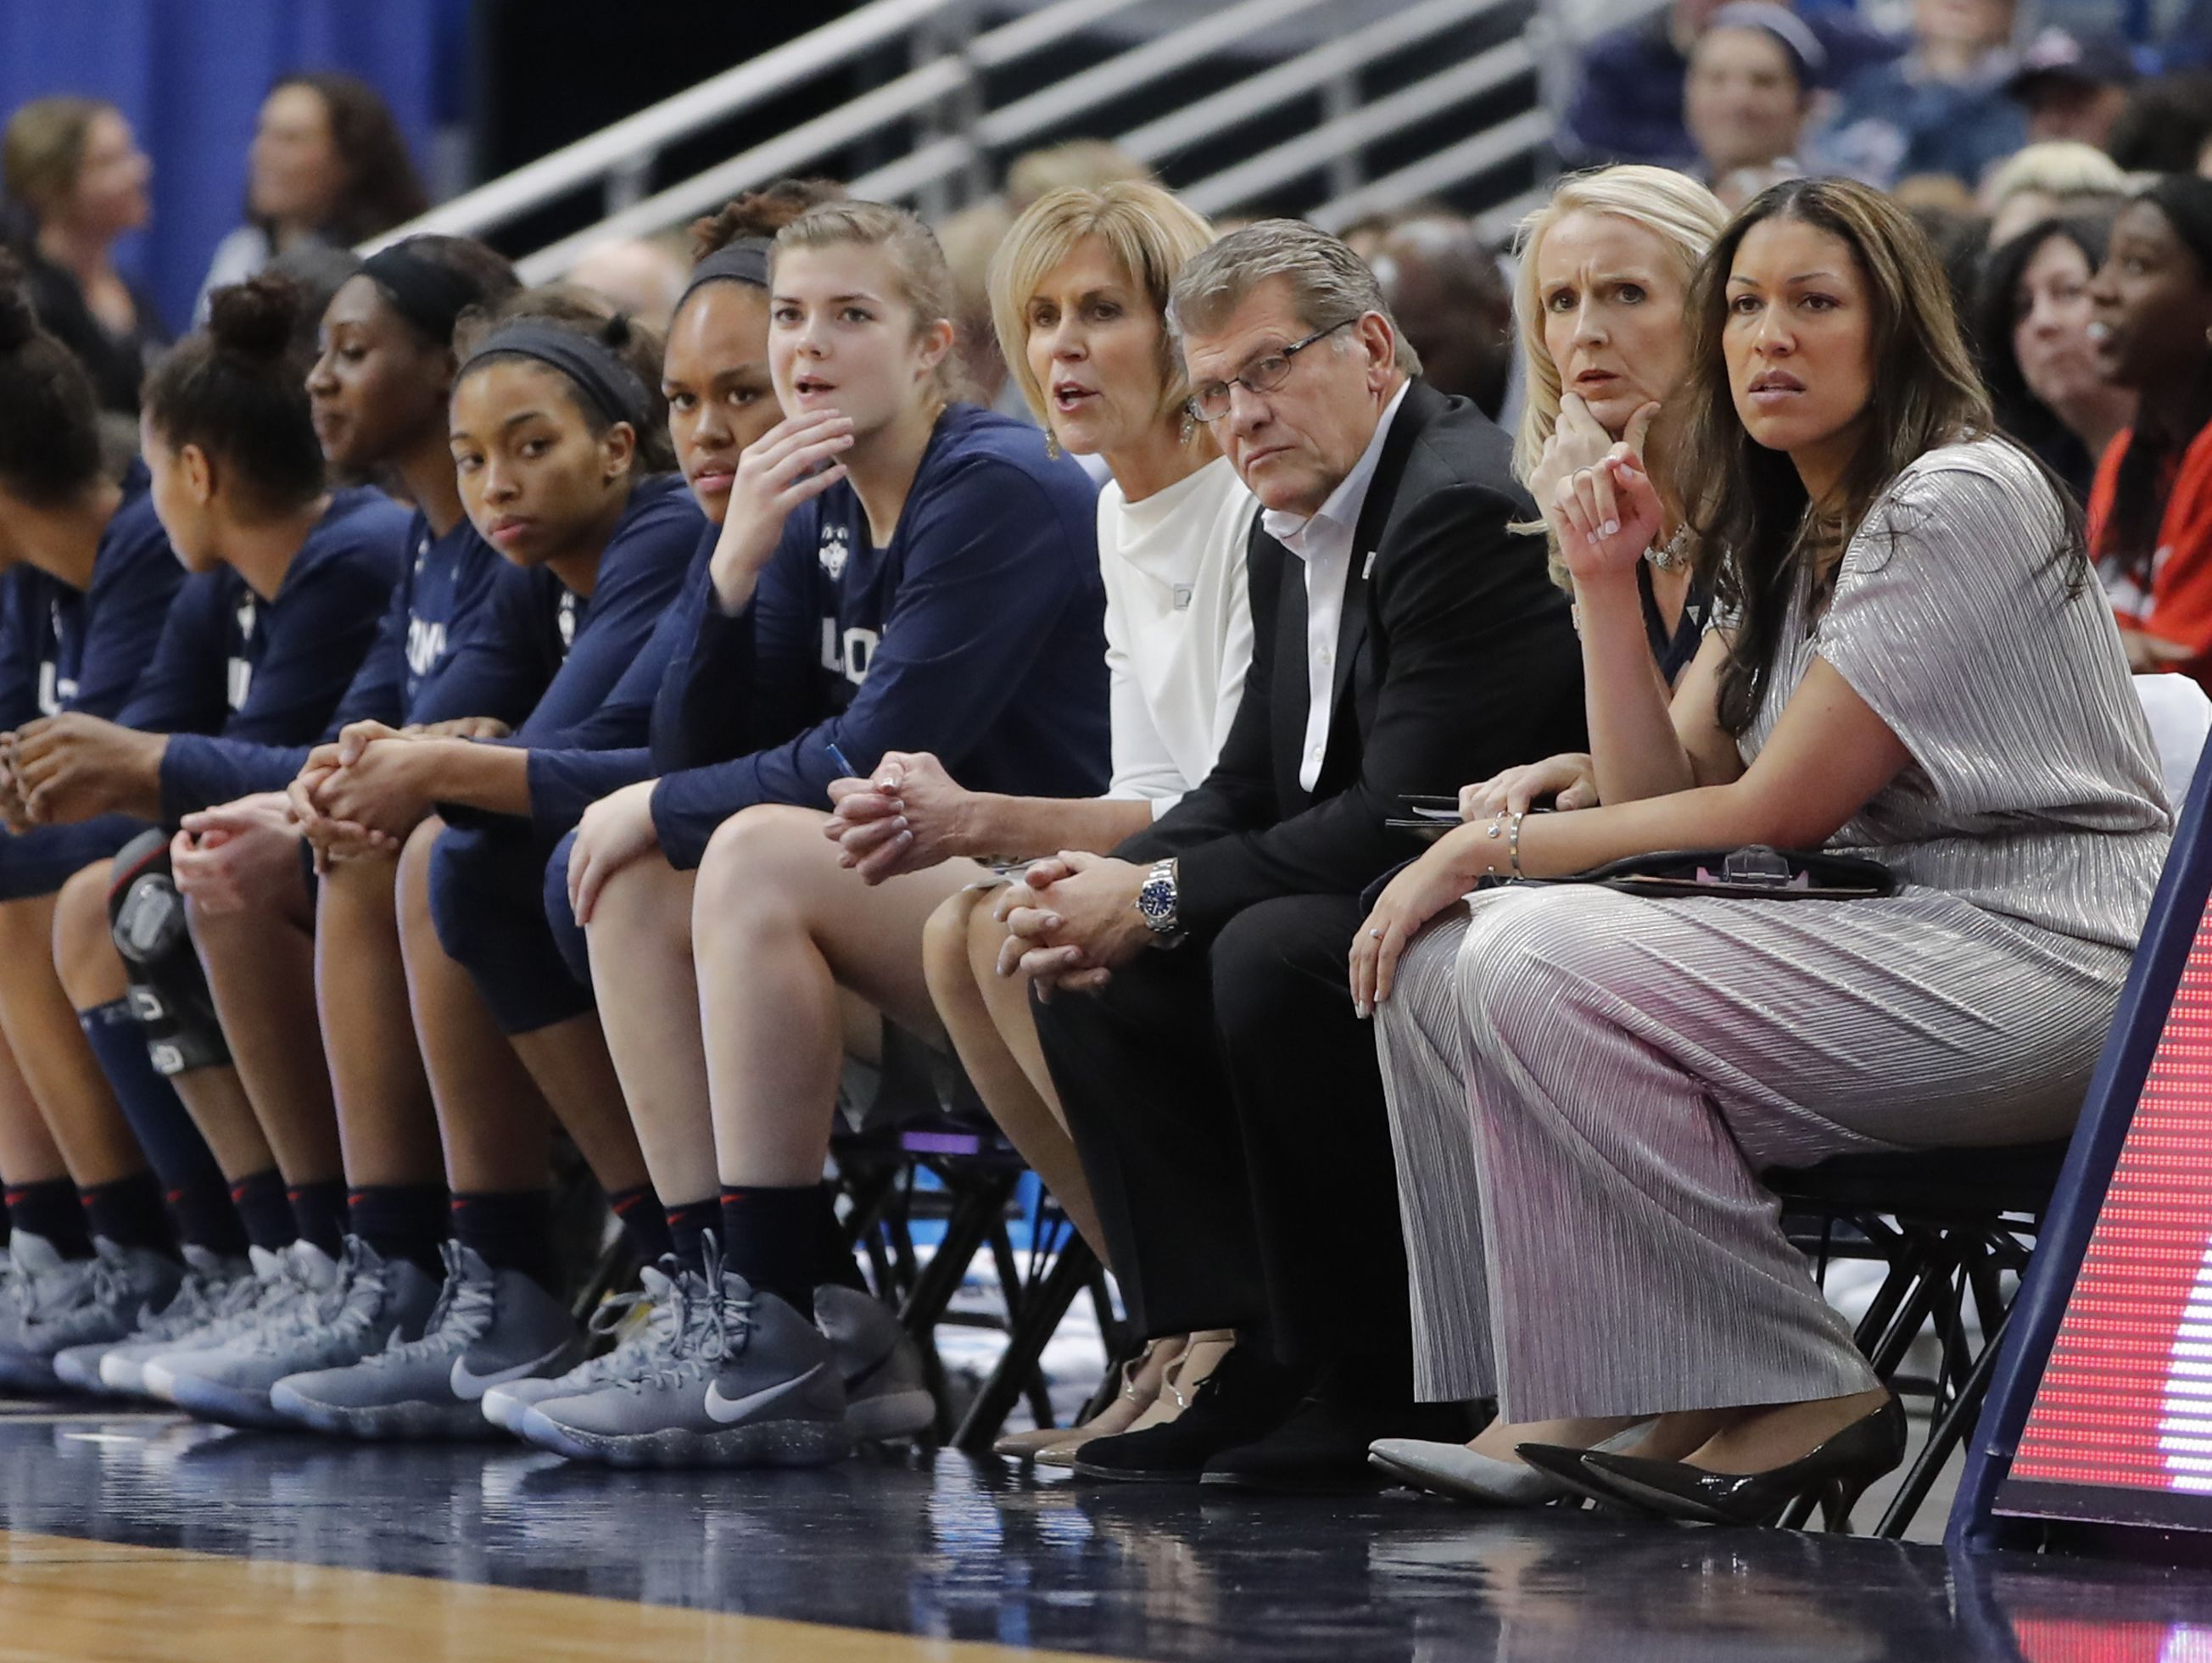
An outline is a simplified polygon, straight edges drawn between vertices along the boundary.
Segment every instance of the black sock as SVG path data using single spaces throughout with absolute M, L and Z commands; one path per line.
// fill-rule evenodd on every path
M 12 1229 L 37 1235 L 49 1241 L 65 1261 L 91 1258 L 93 1249 L 79 1193 L 69 1178 L 63 1177 L 10 1187 L 4 1195 Z
M 449 1195 L 442 1185 L 383 1185 L 354 1188 L 348 1198 L 351 1231 L 384 1259 L 410 1261 L 434 1280 L 443 1281 L 441 1247 L 449 1234 Z
M 247 1237 L 230 1200 L 228 1185 L 170 1083 L 153 1068 L 143 1030 L 125 999 L 78 1012 L 78 1019 L 102 1071 L 113 1089 L 125 1120 L 173 1208 L 181 1240 L 228 1258 L 245 1253 Z
M 609 1194 L 609 1204 L 632 1249 L 647 1263 L 653 1263 L 673 1250 L 666 1215 L 649 1182 Z
M 80 1198 L 88 1233 L 121 1246 L 143 1247 L 174 1257 L 177 1246 L 160 1180 L 149 1170 L 131 1176 L 81 1190 Z
M 819 1260 L 816 1271 L 817 1284 L 832 1284 L 865 1293 L 870 1290 L 858 1264 L 853 1247 L 835 1212 L 837 1187 L 826 1181 L 818 1186 L 817 1229 Z
M 342 1254 L 348 1223 L 349 1198 L 342 1178 L 293 1186 L 286 1193 L 298 1239 L 308 1241 L 335 1259 Z
M 811 1184 L 797 1187 L 724 1186 L 720 1193 L 724 1264 L 758 1291 L 775 1294 L 804 1315 L 812 1314 L 812 1291 L 820 1280 L 822 1187 Z
M 233 1182 L 230 1191 L 231 1201 L 250 1245 L 274 1252 L 283 1248 L 299 1237 L 296 1223 L 281 1174 L 272 1167 Z
M 454 1238 L 479 1254 L 493 1270 L 511 1270 L 526 1275 L 550 1292 L 559 1280 L 551 1245 L 552 1197 L 549 1189 L 532 1189 L 515 1192 L 457 1193 L 452 1197 L 452 1222 Z
M 720 1226 L 720 1200 L 718 1195 L 666 1208 L 664 1211 L 672 1248 L 680 1270 L 691 1271 L 699 1268 L 707 1233 Z

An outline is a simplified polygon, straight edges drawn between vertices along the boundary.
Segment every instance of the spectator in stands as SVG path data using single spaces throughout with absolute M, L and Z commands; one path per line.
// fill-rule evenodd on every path
M 1927 236 L 1942 267 L 1953 313 L 1972 351 L 1978 344 L 1970 333 L 1988 244 L 1988 220 L 1973 208 L 1972 197 L 1955 179 L 1939 175 L 1923 177 L 1959 194 L 1954 203 L 1934 203 L 1911 201 L 1902 183 L 1891 197 L 1909 213 Z
M 1579 746 L 1582 728 L 1566 601 L 1545 577 L 1541 542 L 1511 531 L 1532 511 L 1509 473 L 1510 440 L 1473 407 L 1425 386 L 1367 267 L 1344 245 L 1308 226 L 1273 219 L 1222 239 L 1183 269 L 1171 305 L 1194 404 L 1264 508 L 1250 550 L 1255 651 L 1239 713 L 1212 774 L 1111 859 L 1074 854 L 1029 869 L 1006 920 L 1024 970 L 1038 981 L 1037 1028 L 1141 1336 L 1233 1327 L 1240 1341 L 1175 1421 L 1088 1443 L 1076 1469 L 1091 1476 L 1308 1490 L 1365 1482 L 1368 1441 L 1462 1422 L 1413 1404 L 1405 1272 L 1392 1225 L 1396 1194 L 1374 1053 L 1353 1020 L 1340 967 L 1364 889 L 1410 848 L 1389 827 L 1407 794 L 1495 773 L 1510 761 Z
M 1108 850 L 1140 832 L 1208 774 L 1239 705 L 1253 640 L 1245 557 L 1257 507 L 1212 437 L 1182 407 L 1188 393 L 1164 319 L 1169 291 L 1180 268 L 1213 239 L 1209 226 L 1169 192 L 1149 184 L 1122 184 L 1042 197 L 1013 227 L 991 270 L 991 299 L 1002 349 L 1036 417 L 1071 456 L 1103 455 L 1112 471 L 1097 502 L 1111 716 L 1112 781 L 1101 798 L 1044 799 L 968 792 L 929 754 L 887 755 L 868 789 L 843 792 L 830 825 L 862 882 L 929 870 L 957 889 L 931 915 L 921 950 L 934 1009 L 984 1102 L 1099 1254 L 1111 1252 L 1040 1052 L 1024 982 L 996 973 L 1006 937 L 982 859 L 1036 859 L 1067 849 Z M 1156 1338 L 1127 1366 L 1116 1399 L 1084 1428 L 1013 1435 L 998 1450 L 1065 1465 L 1085 1438 L 1125 1431 L 1140 1416 L 1165 1420 L 1225 1353 L 1234 1337 L 1225 1332 Z M 903 950 L 908 944 L 878 930 L 848 951 Z
M 1996 247 L 1989 257 L 1978 297 L 1974 334 L 1999 428 L 2035 454 L 2065 483 L 2076 503 L 2086 502 L 2098 460 L 2133 418 L 2137 398 L 2133 390 L 2106 379 L 2091 337 L 2091 282 L 2105 258 L 2111 225 L 2109 218 L 2073 216 L 2045 220 Z
M 1990 217 L 1988 240 L 1990 249 L 2008 242 L 2031 227 L 2056 217 L 2110 216 L 2129 191 L 2126 173 L 2102 150 L 2080 142 L 2060 140 L 2032 144 L 1996 167 L 1984 182 L 1978 201 Z
M 1402 218 L 1382 234 L 1369 259 L 1392 313 L 1424 367 L 1424 377 L 1437 391 L 1469 398 L 1495 422 L 1504 407 L 1513 363 L 1512 300 L 1497 260 L 1468 220 L 1445 211 Z
M 112 257 L 116 240 L 147 223 L 151 166 L 119 110 L 101 100 L 64 95 L 36 100 L 15 111 L 0 139 L 0 169 L 10 205 L 21 217 L 12 230 L 40 322 L 87 366 L 102 409 L 135 417 L 146 364 L 169 337 L 150 294 L 115 270 Z
M 1678 0 L 1644 20 L 1601 34 L 1584 50 L 1576 88 L 1555 143 L 1562 155 L 1577 164 L 1609 161 L 1643 162 L 1687 169 L 1696 166 L 1699 153 L 1685 121 L 1684 87 L 1694 43 L 1723 0 Z M 1804 21 L 1819 42 L 1834 81 L 1895 56 L 1901 47 L 1859 21 L 1849 6 L 1805 6 Z
M 1716 12 L 1692 49 L 1684 91 L 1685 120 L 1698 152 L 1699 169 L 1725 205 L 1737 206 L 1777 179 L 1802 173 L 1800 156 L 1807 124 L 1826 70 L 1826 52 L 1808 26 L 1785 8 L 1763 0 L 1733 0 Z
M 1042 196 L 1064 188 L 1097 189 L 1115 182 L 1144 182 L 1154 179 L 1152 169 L 1103 139 L 1079 139 L 1027 152 L 1015 160 L 1008 168 L 1003 195 L 1009 212 L 1018 215 Z
M 779 232 L 773 251 L 771 369 L 787 419 L 744 453 L 713 561 L 687 596 L 674 689 L 681 728 L 653 748 L 662 774 L 592 806 L 549 878 L 588 931 L 590 966 L 622 1083 L 666 1201 L 688 1295 L 678 1356 L 695 1361 L 638 1382 L 538 1404 L 524 1420 L 526 1436 L 578 1458 L 738 1465 L 833 1461 L 856 1439 L 910 1435 L 933 1411 L 894 1319 L 864 1294 L 821 1180 L 846 1047 L 846 1011 L 866 1013 L 854 1036 L 871 1050 L 938 1031 L 917 950 L 925 920 L 948 893 L 944 873 L 913 873 L 870 890 L 823 835 L 829 786 L 892 753 L 931 752 L 975 790 L 1090 796 L 1106 783 L 1107 698 L 1094 491 L 1073 461 L 1048 457 L 1036 429 L 958 400 L 950 374 L 950 279 L 936 239 L 905 209 L 854 202 L 817 206 Z
M 2004 91 L 2016 62 L 2008 45 L 2014 28 L 2014 0 L 1914 0 L 1911 45 L 1902 58 L 1860 72 L 1844 83 L 1838 106 L 1820 137 L 1823 156 L 1843 172 L 1884 185 L 1911 174 L 1948 173 L 1974 187 L 1994 162 L 2020 149 L 2027 137 L 2025 115 Z
M 1660 696 L 1631 600 L 1583 639 L 1604 805 L 1567 814 L 1498 816 L 1460 828 L 1393 881 L 1355 939 L 1353 991 L 1377 1006 L 1418 1309 L 1424 1397 L 1497 1396 L 1498 1420 L 1458 1454 L 1461 1492 L 1531 1505 L 1571 1490 L 1671 1516 L 1747 1524 L 1832 1484 L 1838 1513 L 1905 1453 L 1905 1422 L 1783 1229 L 1760 1170 L 1856 1150 L 2034 1141 L 2062 1135 L 2075 1119 L 2166 852 L 2169 817 L 2142 709 L 2061 494 L 2030 456 L 1997 437 L 1923 236 L 1885 196 L 1853 182 L 1817 179 L 1776 186 L 1732 222 L 1705 266 L 1693 307 L 1682 476 L 1730 627 L 1711 632 L 1671 702 Z M 1555 877 L 1644 853 L 1758 843 L 1814 848 L 1831 841 L 1881 859 L 1900 882 L 1892 898 L 1788 903 L 1647 898 L 1584 884 L 1468 892 L 1488 874 Z M 1650 478 L 1622 456 L 1561 483 L 1549 514 L 1580 588 L 1624 588 L 1662 513 Z
M 99 1266 L 91 1236 L 139 1216 L 149 1185 L 158 1215 L 161 1193 L 52 970 L 53 892 L 82 864 L 117 849 L 135 828 L 119 821 L 100 827 L 33 828 L 14 771 L 15 735 L 35 720 L 71 709 L 111 717 L 126 705 L 154 652 L 182 573 L 149 499 L 143 467 L 118 483 L 103 470 L 96 393 L 81 361 L 39 324 L 19 270 L 0 256 L 0 517 L 7 567 L 0 585 L 0 1029 L 11 1033 L 4 1066 L 13 1077 L 0 1096 L 0 1177 L 6 1181 L 14 1275 L 0 1281 L 0 1388 L 41 1391 L 55 1385 L 50 1360 L 14 1346 L 23 1320 L 76 1306 Z M 73 1084 L 82 1097 L 50 1127 L 43 1105 L 62 1102 Z M 89 1187 L 81 1205 L 76 1179 Z
M 2105 377 L 2138 396 L 2134 423 L 2112 439 L 2100 457 L 2088 504 L 2090 539 L 2133 666 L 2139 671 L 2176 671 L 2212 683 L 2212 182 L 2177 173 L 2162 178 L 2128 203 L 2114 222 L 2106 256 L 2091 285 L 2093 342 Z
M 2102 149 L 2108 143 L 2138 77 L 2133 58 L 2124 43 L 2111 36 L 2076 33 L 2055 27 L 2040 32 L 2020 55 L 2016 70 L 2006 85 L 2006 92 L 2027 111 L 2027 134 L 2031 144 L 2069 140 Z
M 343 74 L 305 71 L 280 79 L 262 104 L 249 158 L 245 222 L 218 244 L 202 288 L 198 309 L 204 314 L 210 292 L 257 273 L 275 255 L 306 240 L 351 246 L 421 214 L 428 202 L 396 121 L 381 97 L 364 82 Z
M 988 276 L 994 257 L 1007 240 L 1015 216 L 1000 199 L 989 199 L 959 211 L 935 228 L 951 277 L 956 336 L 954 349 L 961 373 L 976 402 L 1005 415 L 1031 420 L 1030 411 L 1002 353 L 994 325 Z
M 264 276 L 216 292 L 209 325 L 168 352 L 149 377 L 143 424 L 152 501 L 187 576 L 169 608 L 154 659 L 113 720 L 66 710 L 19 731 L 13 770 L 29 821 L 50 828 L 131 817 L 173 826 L 182 814 L 207 806 L 211 767 L 227 743 L 300 743 L 319 734 L 368 648 L 402 565 L 406 512 L 374 491 L 328 492 L 292 342 L 296 293 L 283 280 Z M 58 1090 L 33 1084 L 57 1142 L 68 1150 L 81 1114 L 94 1126 L 110 1126 L 117 1102 L 160 1186 L 142 1172 L 133 1183 L 137 1216 L 95 1231 L 112 1244 L 100 1276 L 17 1344 L 50 1367 L 61 1349 L 121 1338 L 148 1302 L 162 1303 L 180 1281 L 161 1196 L 176 1215 L 176 1239 L 206 1263 L 240 1259 L 273 1217 L 280 1247 L 293 1238 L 288 1208 L 255 1211 L 250 1236 L 222 1172 L 155 1062 L 188 1050 L 191 1036 L 158 998 L 142 1028 L 125 963 L 110 930 L 111 844 L 64 882 L 52 907 L 51 973 L 80 1022 L 82 1047 L 62 1061 Z M 10 1008 L 52 1009 L 52 990 L 29 963 L 10 965 Z M 142 857 L 126 843 L 118 855 L 127 887 Z M 147 840 L 156 853 L 167 843 L 157 829 Z
M 2169 74 L 2138 84 L 2113 127 L 2106 147 L 2117 164 L 2130 174 L 2185 173 L 2197 170 L 2203 150 L 2212 143 L 2212 72 Z
M 677 301 L 690 278 L 690 263 L 664 240 L 654 239 L 611 239 L 586 250 L 566 274 L 565 282 L 597 293 L 657 335 L 665 334 Z

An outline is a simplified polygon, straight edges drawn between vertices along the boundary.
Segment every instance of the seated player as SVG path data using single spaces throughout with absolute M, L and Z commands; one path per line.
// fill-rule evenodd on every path
M 141 432 L 154 507 L 188 576 L 170 606 L 153 660 L 116 720 L 70 711 L 29 725 L 17 736 L 13 776 L 27 820 L 45 827 L 121 814 L 169 826 L 208 804 L 227 741 L 296 744 L 321 732 L 370 644 L 402 563 L 408 514 L 377 491 L 329 491 L 292 341 L 297 295 L 285 281 L 269 276 L 218 293 L 208 325 L 171 350 L 149 379 Z M 51 1096 L 31 1080 L 43 1113 L 65 1152 L 76 1125 L 101 1126 L 118 1102 L 161 1183 L 142 1186 L 130 1221 L 98 1232 L 127 1251 L 72 1304 L 17 1331 L 20 1351 L 46 1360 L 66 1347 L 118 1338 L 176 1284 L 160 1194 L 166 1189 L 183 1242 L 218 1260 L 242 1258 L 249 1241 L 220 1172 L 150 1053 L 109 923 L 110 859 L 92 859 L 60 885 L 47 955 L 10 965 L 9 999 L 45 1014 L 63 997 L 82 1023 L 82 1042 Z M 265 1229 L 285 1242 L 293 1237 L 289 1209 L 274 1209 Z

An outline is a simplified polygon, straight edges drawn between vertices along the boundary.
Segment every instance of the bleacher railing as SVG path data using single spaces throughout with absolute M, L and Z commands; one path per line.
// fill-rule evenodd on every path
M 1524 0 L 1414 0 L 1355 33 L 1261 68 L 1165 116 L 1117 134 L 1083 125 L 1085 114 L 1194 66 L 1228 59 L 1233 48 L 1325 3 L 1322 0 L 1246 0 L 1210 8 L 1050 84 L 1021 88 L 994 106 L 987 100 L 987 76 L 1003 87 L 1021 78 L 1002 73 L 1133 7 L 1138 0 L 1055 0 L 1008 22 L 978 32 L 969 0 L 872 0 L 860 9 L 447 202 L 378 240 L 380 245 L 416 232 L 490 235 L 540 209 L 597 187 L 604 217 L 518 262 L 526 282 L 549 281 L 603 240 L 659 234 L 775 177 L 816 170 L 859 142 L 885 137 L 902 155 L 851 181 L 855 194 L 943 214 L 988 193 L 1003 161 L 1035 144 L 1080 133 L 1107 137 L 1139 159 L 1158 164 L 1293 102 L 1320 97 L 1322 124 L 1182 186 L 1193 205 L 1216 215 L 1281 200 L 1285 187 L 1316 177 L 1322 191 L 1309 216 L 1332 228 L 1527 161 L 1525 187 L 1539 184 L 1554 124 L 1541 102 L 1507 119 L 1370 175 L 1370 150 L 1543 69 L 1542 20 L 1524 33 L 1380 98 L 1362 99 L 1361 70 Z M 647 193 L 653 167 L 669 147 L 760 105 L 904 48 L 906 71 L 700 173 Z M 1527 205 L 1524 193 L 1485 214 L 1485 228 L 1501 232 Z

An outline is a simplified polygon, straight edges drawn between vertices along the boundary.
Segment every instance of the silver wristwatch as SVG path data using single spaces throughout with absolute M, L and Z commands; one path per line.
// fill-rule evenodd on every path
M 1134 906 L 1157 939 L 1156 945 L 1170 946 L 1179 944 L 1183 935 L 1179 922 L 1178 861 L 1171 858 L 1158 861 L 1151 869 L 1136 896 Z

